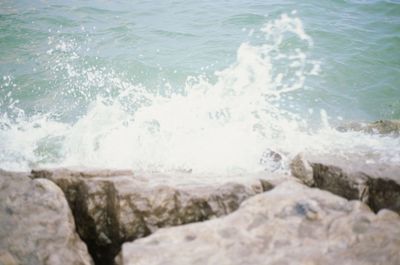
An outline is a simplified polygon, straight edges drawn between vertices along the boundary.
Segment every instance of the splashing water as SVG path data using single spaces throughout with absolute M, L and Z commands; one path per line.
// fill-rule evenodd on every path
M 46 114 L 26 115 L 23 109 L 16 107 L 17 102 L 12 99 L 12 94 L 1 102 L 3 109 L 6 105 L 8 109 L 0 119 L 0 168 L 19 170 L 35 167 L 58 166 L 71 166 L 129 168 L 136 170 L 183 171 L 223 173 L 242 172 L 257 172 L 261 170 L 287 170 L 287 161 L 299 152 L 327 153 L 332 152 L 345 156 L 355 153 L 367 154 L 375 159 L 393 162 L 400 162 L 400 139 L 368 135 L 354 132 L 340 133 L 329 126 L 329 116 L 321 109 L 321 120 L 311 122 L 317 129 L 313 129 L 309 121 L 291 108 L 291 93 L 301 93 L 307 76 L 319 74 L 319 62 L 308 58 L 313 46 L 313 40 L 307 35 L 299 18 L 291 14 L 265 24 L 258 32 L 264 37 L 261 43 L 255 44 L 248 42 L 241 44 L 237 51 L 236 61 L 210 78 L 204 75 L 188 77 L 184 89 L 169 89 L 170 93 L 156 93 L 142 85 L 127 81 L 115 71 L 94 65 L 83 67 L 77 61 L 86 60 L 77 53 L 78 46 L 73 41 L 49 39 L 50 48 L 46 53 L 49 61 L 47 71 L 58 77 L 54 85 L 62 88 L 52 96 L 54 100 L 68 106 L 76 118 L 71 122 L 61 122 L 58 105 Z M 270 150 L 280 153 L 283 159 L 277 167 L 273 156 L 268 156 Z M 4 84 L 12 85 L 12 77 L 4 77 Z M 295 46 L 287 47 L 288 38 Z M 80 106 L 87 106 L 82 113 Z

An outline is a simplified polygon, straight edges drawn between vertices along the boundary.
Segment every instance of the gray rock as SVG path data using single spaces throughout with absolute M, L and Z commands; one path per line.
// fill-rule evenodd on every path
M 283 170 L 285 167 L 285 160 L 283 155 L 269 148 L 265 150 L 260 159 L 260 164 L 266 168 L 264 169 L 270 172 L 274 172 L 276 171 Z
M 353 122 L 340 126 L 336 129 L 343 132 L 350 131 L 362 131 L 368 133 L 375 134 L 390 135 L 399 136 L 400 134 L 400 120 L 381 120 L 370 123 L 365 123 Z
M 293 175 L 301 180 L 305 184 L 309 186 L 314 186 L 314 182 L 313 169 L 310 164 L 306 161 L 303 155 L 297 155 L 292 161 L 290 165 L 291 170 Z
M 366 203 L 376 212 L 384 208 L 390 209 L 400 213 L 400 165 L 378 164 L 367 164 L 364 159 L 355 157 L 347 159 L 331 156 L 315 156 L 299 154 L 293 160 L 291 164 L 291 170 L 293 175 L 301 180 L 307 185 L 320 188 L 331 192 L 348 199 L 357 199 Z
M 133 176 L 129 171 L 94 171 L 79 172 L 60 169 L 58 170 L 44 170 L 32 171 L 32 178 L 46 178 L 55 182 L 65 193 L 75 217 L 79 234 L 87 244 L 96 264 L 112 264 L 115 256 L 120 250 L 122 243 L 146 236 L 163 227 L 167 227 L 207 220 L 225 215 L 237 209 L 244 200 L 256 194 L 272 188 L 272 185 L 265 181 L 258 180 L 248 184 L 230 183 L 218 185 L 199 185 L 193 186 L 189 185 L 179 186 L 160 184 L 161 180 L 155 184 L 150 182 L 149 178 Z
M 362 265 L 371 264 L 400 264 L 400 217 L 392 211 L 382 210 L 376 215 L 364 204 L 358 201 L 349 201 L 325 191 L 304 186 L 294 182 L 286 182 L 268 192 L 257 195 L 245 201 L 237 211 L 218 219 L 160 230 L 148 237 L 124 244 L 118 259 L 119 265 L 188 265 L 202 265 L 287 264 L 319 264 L 323 265 L 344 264 Z
M 74 221 L 72 214 L 63 193 L 60 188 L 50 181 L 43 179 L 31 180 L 27 174 L 19 173 L 12 173 L 0 170 L 0 264 L 5 265 L 37 265 L 41 264 L 54 265 L 62 265 L 66 264 L 77 265 L 89 265 L 93 263 L 88 253 L 87 248 L 76 233 Z

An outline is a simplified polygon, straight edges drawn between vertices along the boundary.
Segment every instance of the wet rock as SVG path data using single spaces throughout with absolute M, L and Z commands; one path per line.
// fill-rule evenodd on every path
M 396 165 L 382 164 L 367 164 L 364 159 L 355 157 L 347 159 L 331 156 L 315 156 L 299 154 L 293 160 L 291 164 L 291 170 L 293 175 L 301 180 L 307 185 L 320 188 L 331 192 L 350 200 L 357 199 L 366 203 L 376 212 L 384 208 L 390 209 L 400 213 L 400 166 Z
M 228 214 L 237 209 L 243 200 L 273 187 L 266 181 L 256 181 L 248 184 L 230 183 L 218 185 L 199 185 L 193 186 L 189 185 L 181 186 L 166 185 L 161 182 L 155 184 L 150 182 L 149 178 L 133 176 L 130 171 L 92 171 L 80 172 L 61 169 L 59 170 L 44 170 L 32 171 L 32 178 L 46 178 L 52 180 L 64 191 L 75 217 L 79 234 L 87 244 L 96 264 L 112 264 L 115 256 L 120 250 L 122 243 L 146 236 L 160 228 L 180 225 L 210 219 Z
M 284 169 L 285 165 L 285 160 L 283 155 L 277 152 L 270 149 L 266 149 L 263 153 L 260 159 L 260 164 L 264 166 L 265 170 L 269 171 L 270 172 L 278 171 Z
M 348 201 L 331 193 L 292 182 L 286 182 L 268 192 L 257 195 L 245 201 L 237 211 L 218 219 L 177 227 L 161 229 L 148 237 L 124 244 L 118 257 L 120 265 L 151 265 L 159 264 L 170 265 L 202 264 L 215 265 L 272 264 L 367 264 L 400 264 L 400 217 L 392 211 L 382 210 L 376 215 L 364 204 L 358 201 Z
M 390 135 L 399 136 L 400 134 L 400 120 L 380 120 L 375 122 L 369 123 L 362 123 L 354 122 L 350 123 L 340 126 L 336 129 L 343 132 L 350 131 L 362 131 L 368 133 L 375 134 Z
M 19 173 L 12 173 L 0 170 L 0 264 L 9 265 L 33 265 L 37 264 L 58 265 L 68 264 L 75 265 L 89 265 L 93 263 L 85 245 L 76 233 L 74 221 L 72 214 L 63 193 L 60 188 L 50 181 L 43 179 L 31 180 L 27 174 Z

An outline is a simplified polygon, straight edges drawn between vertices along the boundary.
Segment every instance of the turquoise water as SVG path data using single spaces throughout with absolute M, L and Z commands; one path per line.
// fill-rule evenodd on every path
M 351 120 L 400 119 L 400 1 L 226 1 L 0 1 L 0 167 L 11 169 L 25 169 L 41 166 L 102 166 L 157 170 L 238 171 L 255 171 L 271 167 L 262 158 L 266 150 L 277 150 L 288 158 L 301 151 L 355 153 L 366 152 L 370 157 L 399 162 L 400 144 L 398 139 L 349 133 L 339 135 L 331 128 Z

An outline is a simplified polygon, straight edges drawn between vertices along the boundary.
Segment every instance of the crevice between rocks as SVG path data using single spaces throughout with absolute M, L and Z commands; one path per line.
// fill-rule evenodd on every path
M 161 186 L 151 188 L 129 180 L 127 184 L 133 184 L 131 193 L 125 191 L 121 191 L 119 183 L 121 175 L 126 176 L 126 171 L 116 171 L 77 172 L 62 169 L 58 171 L 44 170 L 32 170 L 30 178 L 43 178 L 51 180 L 61 188 L 65 195 L 74 217 L 77 231 L 82 240 L 86 243 L 88 250 L 96 265 L 115 265 L 115 259 L 121 249 L 123 243 L 150 235 L 158 229 L 164 227 L 169 227 L 208 220 L 229 214 L 237 210 L 243 201 L 259 193 L 270 190 L 274 187 L 267 180 L 257 180 L 257 184 L 250 186 L 234 183 L 230 183 L 221 186 L 206 188 L 199 192 L 197 189 L 187 190 Z

